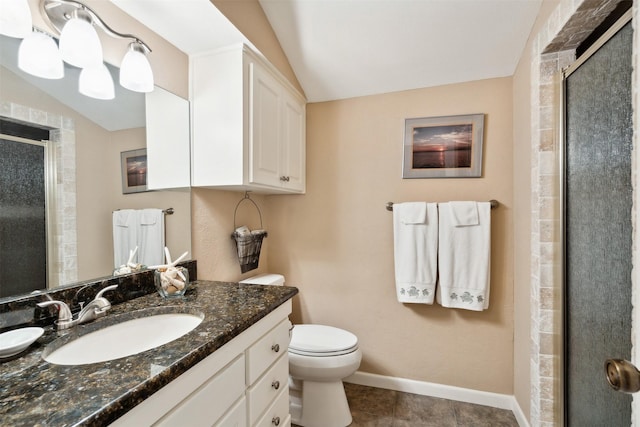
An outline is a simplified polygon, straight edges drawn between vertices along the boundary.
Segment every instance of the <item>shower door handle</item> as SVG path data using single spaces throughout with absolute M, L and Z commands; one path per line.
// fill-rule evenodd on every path
M 640 372 L 631 362 L 620 359 L 608 359 L 605 363 L 605 374 L 609 384 L 614 390 L 626 393 L 634 393 L 640 391 Z

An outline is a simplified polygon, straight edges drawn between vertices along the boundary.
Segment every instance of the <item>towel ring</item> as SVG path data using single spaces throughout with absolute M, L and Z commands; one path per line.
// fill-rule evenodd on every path
M 261 212 L 258 206 L 255 202 L 255 201 L 251 199 L 249 195 L 249 191 L 245 191 L 244 197 L 238 202 L 235 208 L 234 213 L 234 231 L 237 227 L 236 226 L 236 216 L 238 208 L 242 202 L 246 200 L 250 201 L 255 207 L 258 212 L 260 220 L 260 228 L 263 229 L 263 225 Z

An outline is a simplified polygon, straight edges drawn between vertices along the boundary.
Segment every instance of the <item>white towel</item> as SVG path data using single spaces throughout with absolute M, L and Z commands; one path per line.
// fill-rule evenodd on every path
M 396 288 L 398 301 L 405 303 L 414 303 L 433 304 L 434 298 L 437 274 L 437 256 L 438 224 L 437 207 L 436 203 L 416 202 L 400 203 L 393 205 L 394 240 L 394 253 Z
M 478 225 L 479 222 L 477 202 L 467 201 L 458 201 L 454 202 L 449 202 L 450 207 L 451 221 L 454 226 L 465 226 Z
M 130 255 L 130 250 L 133 250 L 137 244 L 137 235 L 138 231 L 137 222 L 137 216 L 136 211 L 129 209 L 114 211 L 112 216 L 113 226 L 114 252 L 114 268 L 118 268 L 127 262 Z
M 161 209 L 144 209 L 137 211 L 138 221 L 138 237 L 137 246 L 139 247 L 138 256 L 138 263 L 148 266 L 151 265 L 159 265 L 164 263 L 165 232 L 164 219 L 164 214 Z
M 459 308 L 477 311 L 481 311 L 488 308 L 489 303 L 490 279 L 490 243 L 491 215 L 489 202 L 476 203 L 478 218 L 478 225 L 453 225 L 452 203 L 442 203 L 438 204 L 439 212 L 439 259 L 438 263 L 439 277 L 439 283 L 436 300 L 444 307 Z M 460 205 L 463 211 L 458 213 L 457 218 L 463 218 L 469 212 L 466 205 Z

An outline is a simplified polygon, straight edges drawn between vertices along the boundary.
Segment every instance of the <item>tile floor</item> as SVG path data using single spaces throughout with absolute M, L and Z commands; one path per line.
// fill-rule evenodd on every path
M 484 406 L 419 395 L 345 383 L 345 389 L 351 410 L 353 421 L 350 427 L 519 427 L 516 419 L 511 411 Z

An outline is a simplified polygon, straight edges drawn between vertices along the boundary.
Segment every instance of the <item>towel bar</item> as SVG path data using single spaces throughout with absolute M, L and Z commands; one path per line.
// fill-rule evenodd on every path
M 498 207 L 499 206 L 499 202 L 496 200 L 493 199 L 489 201 L 492 210 Z M 393 206 L 394 202 L 387 202 L 386 207 L 387 210 L 389 211 L 393 211 Z

